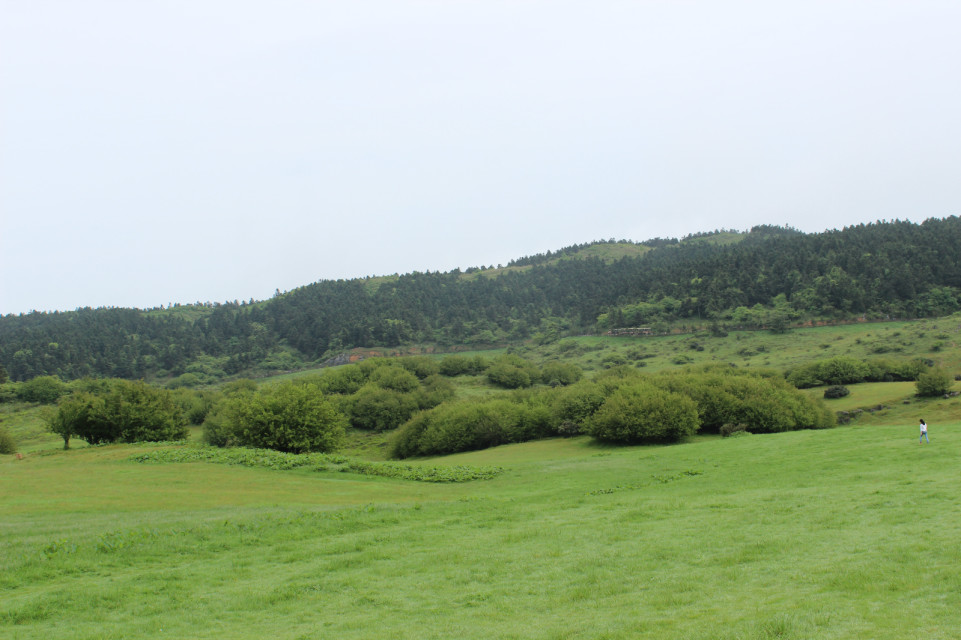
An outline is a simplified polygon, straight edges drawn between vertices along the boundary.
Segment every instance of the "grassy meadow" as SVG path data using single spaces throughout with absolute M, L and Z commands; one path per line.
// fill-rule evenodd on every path
M 828 430 L 733 437 L 698 436 L 678 446 L 603 446 L 585 437 L 544 440 L 412 463 L 502 468 L 495 478 L 443 485 L 334 471 L 284 470 L 206 463 L 142 463 L 132 459 L 145 452 L 182 449 L 196 444 L 94 446 L 62 451 L 58 439 L 43 433 L 35 406 L 2 416 L 27 455 L 0 457 L 0 638 L 464 638 L 569 639 L 688 638 L 724 640 L 957 638 L 961 623 L 961 550 L 956 528 L 961 518 L 961 398 L 916 399 L 912 382 L 851 385 L 851 395 L 828 403 L 833 410 L 867 409 L 851 424 Z M 751 331 L 722 337 L 576 338 L 527 350 L 530 357 L 567 357 L 601 369 L 604 355 L 617 351 L 658 371 L 683 354 L 695 362 L 727 358 L 741 366 L 785 366 L 831 355 L 927 357 L 953 370 L 961 369 L 955 319 L 797 330 L 783 336 Z M 345 453 L 371 460 L 383 458 L 383 435 L 353 433 Z M 929 422 L 931 444 L 918 445 L 918 417 Z M 479 379 L 463 380 L 465 394 L 483 393 Z

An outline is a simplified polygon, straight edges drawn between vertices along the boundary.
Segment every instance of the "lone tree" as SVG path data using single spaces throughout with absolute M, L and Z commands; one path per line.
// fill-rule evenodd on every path
M 79 392 L 61 399 L 56 410 L 45 417 L 48 429 L 61 436 L 67 450 L 71 437 L 77 437 L 91 444 L 97 444 L 121 441 L 128 442 L 178 440 L 186 437 L 188 433 L 186 418 L 168 390 L 156 388 L 139 381 L 113 380 L 102 393 Z

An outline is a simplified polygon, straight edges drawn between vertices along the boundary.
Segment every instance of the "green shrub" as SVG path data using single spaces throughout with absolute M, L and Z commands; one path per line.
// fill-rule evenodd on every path
M 945 394 L 953 386 L 953 381 L 950 375 L 942 369 L 938 368 L 933 368 L 920 374 L 916 383 L 917 396 L 928 397 L 939 396 Z
M 526 424 L 522 416 L 525 410 L 522 405 L 502 398 L 479 401 L 467 401 L 440 405 L 434 409 L 416 414 L 397 431 L 391 442 L 391 457 L 401 458 L 414 456 L 439 455 L 479 449 L 522 440 L 523 429 L 537 429 L 538 418 L 531 417 Z
M 358 365 L 346 365 L 339 367 L 325 370 L 317 379 L 307 377 L 306 381 L 316 384 L 321 391 L 327 394 L 349 395 L 357 392 L 367 382 L 367 377 Z
M 45 418 L 49 429 L 64 438 L 66 449 L 69 445 L 70 436 L 75 436 L 92 444 L 108 443 L 118 441 L 130 442 L 179 440 L 187 437 L 186 417 L 169 390 L 153 387 L 141 381 L 110 380 L 105 391 L 96 393 L 80 391 L 61 399 L 57 410 Z
M 426 356 L 406 356 L 397 359 L 400 366 L 412 373 L 418 378 L 422 380 L 432 375 L 440 374 L 440 365 L 437 360 Z
M 553 436 L 557 434 L 558 421 L 553 408 L 555 391 L 547 388 L 518 390 L 512 393 L 510 400 L 518 406 L 517 420 L 510 430 L 508 442 L 523 442 Z
M 382 366 L 373 370 L 370 374 L 369 379 L 369 383 L 382 388 L 404 393 L 409 393 L 419 388 L 420 384 L 417 376 L 404 368 L 393 366 Z
M 847 357 L 838 357 L 830 359 L 811 362 L 791 370 L 786 376 L 788 381 L 797 388 L 809 388 L 824 385 L 841 385 L 869 381 L 904 381 L 917 380 L 918 375 L 927 369 L 927 365 L 919 359 L 898 361 L 886 358 L 878 358 L 865 361 L 860 361 Z
M 502 388 L 513 389 L 529 387 L 540 379 L 540 373 L 536 366 L 531 362 L 513 354 L 505 354 L 495 359 L 486 371 L 487 378 L 493 384 Z
M 421 389 L 416 393 L 416 397 L 419 408 L 424 409 L 432 408 L 442 403 L 453 399 L 456 395 L 456 387 L 449 381 L 438 374 L 433 374 L 424 379 L 421 384 Z
M 219 393 L 211 391 L 200 392 L 184 388 L 173 389 L 173 397 L 184 413 L 189 424 L 194 425 L 202 425 L 204 422 L 208 413 L 212 408 L 216 402 Z
M 171 389 L 190 388 L 196 387 L 204 382 L 198 374 L 194 373 L 185 373 L 174 378 L 168 382 L 166 386 Z
M 552 386 L 564 386 L 571 385 L 579 381 L 583 376 L 582 370 L 577 366 L 570 363 L 552 361 L 546 363 L 542 366 L 540 380 L 545 384 Z
M 235 445 L 233 431 L 224 414 L 220 410 L 216 409 L 207 414 L 202 426 L 202 439 L 207 444 L 218 447 L 226 447 Z
M 668 392 L 646 383 L 636 383 L 616 390 L 604 403 L 590 419 L 587 430 L 589 434 L 600 440 L 627 444 L 654 441 L 677 441 L 695 433 L 698 427 L 698 417 L 696 405 L 693 400 L 680 394 Z
M 826 399 L 835 399 L 844 397 L 850 394 L 850 392 L 848 388 L 842 385 L 833 385 L 825 389 L 823 396 Z
M 776 371 L 759 369 L 744 370 L 728 367 L 710 366 L 678 373 L 671 372 L 649 378 L 651 383 L 665 389 L 691 398 L 697 405 L 701 431 L 718 432 L 723 425 L 745 423 L 753 433 L 805 428 L 822 428 L 835 425 L 833 414 L 824 406 L 822 401 L 810 398 L 785 381 Z
M 343 439 L 346 427 L 346 418 L 323 396 L 315 385 L 290 381 L 264 388 L 255 393 L 238 394 L 226 400 L 223 407 L 224 417 L 231 430 L 231 437 L 242 446 L 273 449 L 293 453 L 301 453 L 315 451 L 325 452 L 334 450 Z
M 28 402 L 47 404 L 53 404 L 62 396 L 69 392 L 67 387 L 57 376 L 39 376 L 20 384 L 17 391 L 19 399 Z
M 20 383 L 14 383 L 9 382 L 0 384 L 0 404 L 12 402 L 17 399 L 17 391 Z
M 13 436 L 5 428 L 0 428 L 0 454 L 14 454 L 17 450 L 17 445 Z
M 236 395 L 242 393 L 248 393 L 256 392 L 258 388 L 257 382 L 253 380 L 245 378 L 234 380 L 223 384 L 220 388 L 221 392 L 226 396 Z
M 744 433 L 749 433 L 747 430 L 747 426 L 743 424 L 733 424 L 729 423 L 721 426 L 719 432 L 722 437 L 729 437 Z
M 600 385 L 606 396 L 613 392 L 616 388 L 641 380 L 645 380 L 650 377 L 629 366 L 621 365 L 600 372 L 593 377 L 593 381 Z
M 573 435 L 580 432 L 589 419 L 605 401 L 605 394 L 601 386 L 594 382 L 588 381 L 582 381 L 557 391 L 552 395 L 555 419 L 559 426 L 564 424 L 563 435 Z
M 442 359 L 439 364 L 439 371 L 442 375 L 450 377 L 461 375 L 478 375 L 484 372 L 489 365 L 488 361 L 480 355 L 472 357 L 457 355 L 450 355 Z
M 610 368 L 626 364 L 628 359 L 622 354 L 618 352 L 613 352 L 604 355 L 601 360 L 602 367 L 606 368 Z
M 372 383 L 362 388 L 350 398 L 350 419 L 353 426 L 363 429 L 379 431 L 394 429 L 408 420 L 414 412 L 420 408 L 417 397 L 413 394 L 403 393 L 392 389 L 379 387 Z

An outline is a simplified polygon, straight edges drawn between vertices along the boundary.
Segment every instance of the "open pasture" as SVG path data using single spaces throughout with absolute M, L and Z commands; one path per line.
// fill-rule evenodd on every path
M 140 464 L 129 459 L 146 447 L 116 446 L 33 453 L 19 461 L 8 455 L 0 459 L 0 638 L 538 638 L 872 639 L 955 638 L 961 626 L 961 553 L 956 529 L 961 517 L 961 421 L 931 421 L 931 445 L 918 445 L 914 424 L 859 424 L 835 429 L 728 438 L 700 437 L 680 446 L 602 447 L 585 438 L 547 440 L 431 460 L 431 464 L 498 465 L 506 470 L 494 479 L 455 484 L 431 484 L 342 473 L 247 468 L 204 463 Z

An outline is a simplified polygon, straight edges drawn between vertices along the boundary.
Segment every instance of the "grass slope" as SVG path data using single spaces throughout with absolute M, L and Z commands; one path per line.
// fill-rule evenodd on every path
M 500 465 L 507 471 L 491 480 L 449 486 L 308 471 L 277 471 L 208 464 L 141 465 L 128 459 L 144 447 L 97 447 L 0 459 L 0 562 L 0 638 L 117 638 L 165 636 L 183 638 L 712 638 L 954 638 L 961 625 L 961 557 L 955 529 L 961 513 L 961 491 L 956 466 L 961 447 L 961 422 L 955 421 L 931 423 L 931 445 L 918 445 L 914 424 L 864 426 L 727 439 L 703 438 L 679 446 L 616 448 L 599 446 L 584 438 L 536 442 L 432 460 L 430 464 Z

